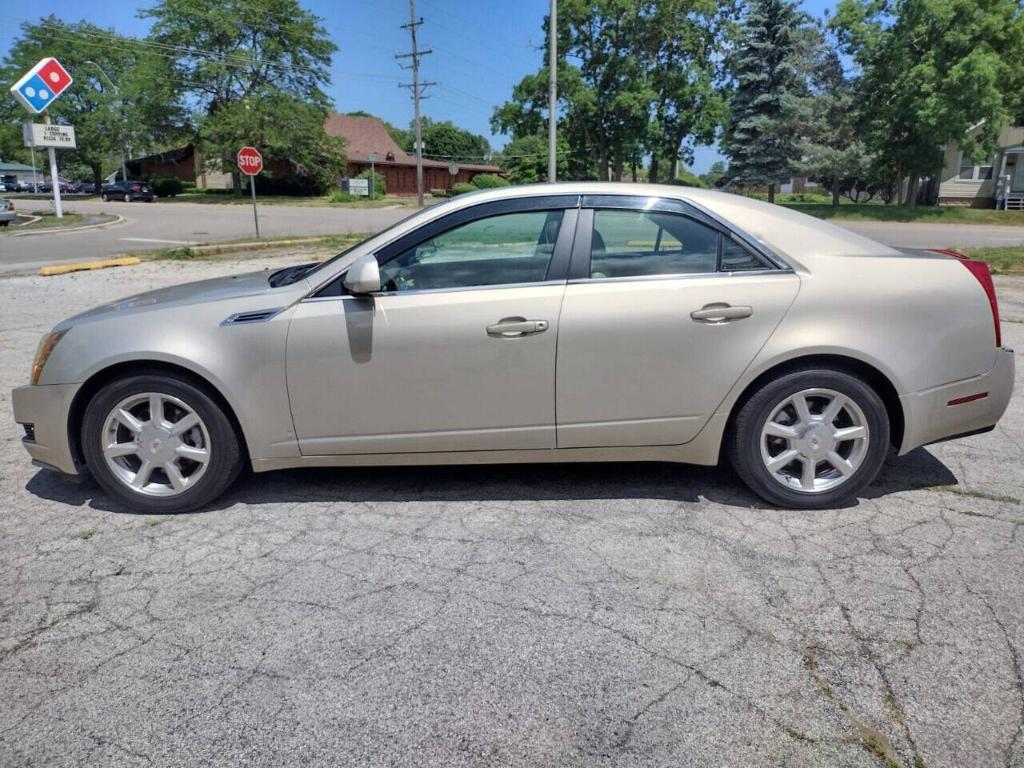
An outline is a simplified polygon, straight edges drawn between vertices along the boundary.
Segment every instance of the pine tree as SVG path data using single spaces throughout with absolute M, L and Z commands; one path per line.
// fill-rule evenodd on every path
M 744 185 L 769 185 L 769 201 L 774 201 L 775 185 L 788 179 L 799 156 L 796 128 L 797 103 L 806 90 L 800 57 L 809 19 L 789 0 L 751 0 L 740 26 L 735 48 L 728 58 L 727 64 L 735 84 L 730 101 L 728 118 L 721 145 L 722 150 L 731 159 L 727 175 L 729 182 Z

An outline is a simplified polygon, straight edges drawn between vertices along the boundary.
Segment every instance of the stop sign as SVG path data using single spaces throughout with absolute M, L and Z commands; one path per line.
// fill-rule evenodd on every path
M 252 176 L 259 174 L 263 168 L 263 162 L 262 155 L 255 147 L 247 146 L 240 149 L 237 154 L 237 164 L 242 173 Z

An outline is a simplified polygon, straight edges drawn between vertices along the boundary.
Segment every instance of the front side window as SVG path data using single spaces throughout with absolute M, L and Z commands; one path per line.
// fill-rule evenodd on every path
M 716 271 L 718 264 L 719 235 L 717 231 L 690 218 L 676 214 L 653 211 L 615 210 L 595 210 L 591 243 L 591 278 L 604 278 L 707 273 Z
M 454 228 L 416 245 L 380 266 L 383 291 L 391 292 L 414 290 L 429 290 L 539 282 L 546 280 L 563 217 L 563 211 L 530 211 L 498 215 L 476 220 Z

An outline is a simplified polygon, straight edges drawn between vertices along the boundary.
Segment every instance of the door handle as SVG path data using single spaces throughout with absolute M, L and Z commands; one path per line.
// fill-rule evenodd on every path
M 515 338 L 545 332 L 549 326 L 547 320 L 530 320 L 520 317 L 509 317 L 501 320 L 497 323 L 487 326 L 486 331 L 489 336 L 500 338 Z
M 709 304 L 689 314 L 694 321 L 709 324 L 722 324 L 732 320 L 750 317 L 753 313 L 753 308 L 749 306 L 733 306 L 723 302 Z

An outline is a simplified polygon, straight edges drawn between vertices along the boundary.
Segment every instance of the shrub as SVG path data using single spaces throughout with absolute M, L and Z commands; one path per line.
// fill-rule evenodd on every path
M 157 176 L 150 179 L 150 184 L 155 194 L 159 197 L 173 197 L 184 190 L 184 185 L 181 180 L 176 177 L 170 176 Z
M 472 185 L 478 189 L 488 189 L 492 188 L 505 187 L 510 185 L 509 181 L 497 175 L 486 173 L 478 174 L 472 178 Z
M 371 199 L 383 199 L 386 195 L 386 184 L 385 177 L 380 172 L 373 172 L 374 179 Z M 354 177 L 361 179 L 370 179 L 371 173 L 368 169 Z
M 678 177 L 669 182 L 674 185 L 702 188 L 707 187 L 706 183 L 687 169 L 680 169 Z
M 451 192 L 453 196 L 473 192 L 480 191 L 474 185 L 466 182 L 458 182 L 453 185 Z
M 340 190 L 334 190 L 327 196 L 328 202 L 335 203 L 355 202 L 366 199 L 364 197 L 347 193 Z

